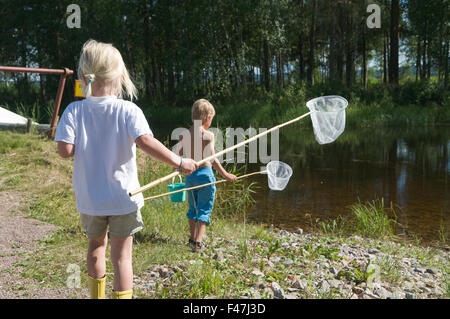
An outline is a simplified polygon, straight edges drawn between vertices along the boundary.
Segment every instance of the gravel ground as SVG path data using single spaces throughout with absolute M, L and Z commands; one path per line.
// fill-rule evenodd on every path
M 14 192 L 0 192 L 0 299 L 44 299 L 87 298 L 87 289 L 51 288 L 41 286 L 39 282 L 33 279 L 25 278 L 21 275 L 22 271 L 21 263 L 27 255 L 35 253 L 38 249 L 39 241 L 47 236 L 48 234 L 57 230 L 56 226 L 33 219 L 25 218 L 20 211 L 20 206 L 25 205 L 23 197 L 20 193 Z

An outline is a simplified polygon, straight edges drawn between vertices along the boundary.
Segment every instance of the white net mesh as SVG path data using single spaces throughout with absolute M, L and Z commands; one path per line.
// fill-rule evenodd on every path
M 266 171 L 268 175 L 268 185 L 271 190 L 283 190 L 287 185 L 292 174 L 292 168 L 288 165 L 282 162 L 278 161 L 270 161 L 266 167 Z
M 311 100 L 307 102 L 307 106 L 311 112 L 312 110 L 311 117 L 316 141 L 320 144 L 325 144 L 333 142 L 341 135 L 345 128 L 345 118 L 346 120 L 345 109 L 348 104 L 347 100 L 345 98 L 338 96 L 323 96 Z

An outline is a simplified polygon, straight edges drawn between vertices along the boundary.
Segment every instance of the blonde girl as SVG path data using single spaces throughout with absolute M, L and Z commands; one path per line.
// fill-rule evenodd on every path
M 72 178 L 77 207 L 89 241 L 87 256 L 88 281 L 91 298 L 105 298 L 106 268 L 105 254 L 108 241 L 108 229 L 114 276 L 112 297 L 118 299 L 132 298 L 133 281 L 132 252 L 133 234 L 141 230 L 143 226 L 140 210 L 144 205 L 142 193 L 130 198 L 128 192 L 139 187 L 136 160 L 136 145 L 148 155 L 177 169 L 188 175 L 198 168 L 194 160 L 183 159 L 169 150 L 155 138 L 141 109 L 132 102 L 121 99 L 127 95 L 131 100 L 136 98 L 137 90 L 131 80 L 120 53 L 113 45 L 90 40 L 83 45 L 79 61 L 78 74 L 83 81 L 86 99 L 69 104 L 65 110 L 58 125 L 55 136 L 58 152 L 63 158 L 74 157 Z

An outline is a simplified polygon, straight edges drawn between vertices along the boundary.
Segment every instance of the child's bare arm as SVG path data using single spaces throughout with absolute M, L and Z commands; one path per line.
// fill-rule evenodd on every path
M 149 134 L 145 134 L 137 138 L 135 142 L 139 147 L 143 151 L 150 156 L 175 168 L 179 168 L 181 157 L 177 155 L 168 149 L 160 142 Z M 182 160 L 182 164 L 181 169 L 183 173 L 188 175 L 195 171 L 198 167 L 197 163 L 191 159 L 186 158 Z
M 220 163 L 218 159 L 215 157 L 212 161 L 212 164 L 213 168 L 217 170 L 222 177 L 231 182 L 236 182 L 237 178 L 234 174 L 228 173 Z M 213 155 L 215 154 L 214 145 L 214 136 L 211 132 L 211 141 L 208 145 L 210 154 Z
M 233 174 L 227 172 L 220 163 L 216 157 L 213 161 L 212 165 L 214 169 L 216 169 L 222 177 L 231 182 L 235 182 L 237 179 L 237 177 Z
M 63 158 L 68 158 L 73 156 L 74 155 L 75 145 L 73 144 L 67 143 L 62 141 L 58 141 L 57 144 L 57 151 L 59 155 Z

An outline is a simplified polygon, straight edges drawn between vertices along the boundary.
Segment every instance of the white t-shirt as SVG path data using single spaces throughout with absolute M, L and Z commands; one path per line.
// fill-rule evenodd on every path
M 131 213 L 141 208 L 144 204 L 142 193 L 131 197 L 127 193 L 140 187 L 137 172 L 135 139 L 144 134 L 153 134 L 141 109 L 133 103 L 113 96 L 95 97 L 91 96 L 83 100 L 71 103 L 65 110 L 58 124 L 55 135 L 55 141 L 61 141 L 75 145 L 74 161 L 72 182 L 75 191 L 77 208 L 80 213 L 97 216 L 120 215 Z

